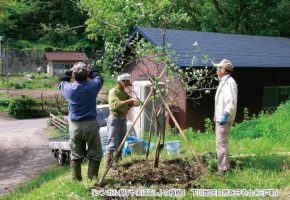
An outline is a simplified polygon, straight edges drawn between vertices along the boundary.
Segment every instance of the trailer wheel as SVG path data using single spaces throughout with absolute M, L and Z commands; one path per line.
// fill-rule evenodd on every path
M 56 157 L 57 161 L 60 166 L 64 165 L 66 160 L 66 154 L 62 152 L 58 151 L 56 153 Z

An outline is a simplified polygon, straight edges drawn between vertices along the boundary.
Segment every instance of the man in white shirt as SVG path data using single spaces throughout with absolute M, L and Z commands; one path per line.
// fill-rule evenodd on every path
M 237 89 L 237 85 L 234 79 L 230 75 L 233 70 L 233 66 L 231 62 L 227 59 L 223 59 L 220 63 L 216 64 L 217 68 L 216 73 L 220 81 L 219 85 L 216 92 L 215 99 L 215 112 L 214 116 L 216 137 L 216 147 L 218 163 L 218 170 L 217 174 L 221 174 L 226 171 L 229 170 L 230 166 L 229 153 L 228 146 L 230 127 L 234 122 L 236 113 L 237 105 L 237 95 L 238 91 Z

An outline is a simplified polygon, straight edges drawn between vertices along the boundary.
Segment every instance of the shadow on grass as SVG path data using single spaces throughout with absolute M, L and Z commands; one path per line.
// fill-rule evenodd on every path
M 236 167 L 242 168 L 252 168 L 262 170 L 266 170 L 279 171 L 285 169 L 289 169 L 290 164 L 290 160 L 289 156 L 270 155 L 268 156 L 259 156 L 249 157 L 239 158 L 235 158 L 237 165 Z
M 235 170 L 236 169 L 250 169 L 265 170 L 278 171 L 285 170 L 289 170 L 290 168 L 290 156 L 284 155 L 256 155 L 258 156 L 239 157 L 235 157 L 230 159 L 230 163 L 231 169 Z M 217 158 L 215 153 L 210 152 L 202 155 L 201 158 L 210 171 L 215 172 L 217 171 Z

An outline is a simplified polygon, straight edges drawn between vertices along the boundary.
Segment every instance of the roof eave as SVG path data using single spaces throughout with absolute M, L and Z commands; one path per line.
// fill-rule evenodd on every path
M 158 44 L 153 40 L 144 32 L 138 27 L 140 26 L 136 26 L 133 31 L 130 35 L 130 37 L 126 40 L 122 46 L 121 50 L 114 58 L 114 59 L 109 67 L 110 71 L 111 70 L 113 66 L 118 60 L 122 54 L 136 35 L 138 33 L 145 39 L 153 45 L 156 46 L 158 46 Z M 176 63 L 174 60 L 174 62 L 177 66 L 181 67 L 183 67 L 179 65 L 177 61 Z

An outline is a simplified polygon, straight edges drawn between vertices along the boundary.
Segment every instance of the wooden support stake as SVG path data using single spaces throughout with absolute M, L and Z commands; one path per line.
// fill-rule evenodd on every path
M 184 140 L 187 144 L 192 152 L 192 153 L 196 160 L 198 164 L 201 168 L 203 170 L 204 168 L 202 163 L 195 152 L 192 145 L 191 144 L 187 138 L 185 134 L 179 125 L 173 114 L 170 109 L 168 105 L 164 100 L 164 99 L 161 94 L 161 98 L 164 103 L 165 107 L 173 121 L 175 125 L 179 131 L 182 136 Z
M 154 112 L 152 109 L 151 116 L 151 120 L 149 132 L 148 145 L 148 147 L 146 151 L 146 160 L 148 160 L 149 153 L 149 149 L 151 148 L 149 148 L 151 144 L 151 138 L 153 125 L 154 116 L 153 118 L 154 114 Z

